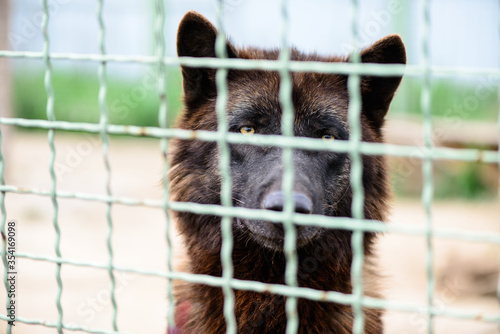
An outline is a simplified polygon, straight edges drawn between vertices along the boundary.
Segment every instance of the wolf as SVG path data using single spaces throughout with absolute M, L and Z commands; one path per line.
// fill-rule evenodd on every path
M 352 217 L 351 206 L 353 195 L 349 180 L 351 160 L 347 153 L 293 149 L 294 184 L 292 196 L 296 213 L 340 217 Z M 294 136 L 324 139 L 330 141 L 349 139 L 348 110 L 349 106 L 348 75 L 294 72 L 291 74 L 294 117 Z M 230 132 L 252 135 L 281 135 L 280 75 L 275 71 L 230 69 L 227 76 L 228 99 L 226 116 Z M 297 276 L 299 286 L 321 290 L 351 294 L 352 231 L 309 226 L 296 226 L 297 235 L 296 248 L 299 264 Z M 229 144 L 233 207 L 281 211 L 284 205 L 282 148 L 240 144 Z M 232 220 L 234 278 L 276 284 L 285 284 L 286 257 L 283 250 L 284 230 L 281 224 L 239 217 Z M 175 139 L 172 144 L 170 180 L 172 201 L 217 205 L 221 204 L 221 176 L 219 170 L 219 149 L 216 143 L 207 141 Z M 220 253 L 222 243 L 220 217 L 175 211 L 175 219 L 187 253 L 185 270 L 191 273 L 220 277 L 222 273 Z M 221 288 L 200 284 L 180 283 L 175 286 L 177 321 L 177 331 L 184 334 L 225 333 L 226 326 L 223 314 L 224 297 Z M 216 101 L 217 97 L 216 69 L 182 65 L 184 108 L 178 119 L 178 128 L 190 130 L 217 131 Z M 238 333 L 286 333 L 285 297 L 277 294 L 235 290 L 235 313 Z M 360 120 L 363 142 L 382 143 L 384 119 L 402 76 L 361 76 L 362 107 Z M 352 333 L 354 315 L 351 306 L 299 298 L 298 303 L 299 333 Z M 391 196 L 386 165 L 383 156 L 363 155 L 364 218 L 385 221 Z M 177 51 L 179 57 L 215 57 L 216 28 L 201 14 L 191 11 L 184 16 L 178 28 Z M 359 53 L 362 63 L 406 64 L 405 45 L 398 35 L 388 35 Z M 375 233 L 365 232 L 363 238 L 365 260 L 364 287 L 366 295 L 378 297 L 377 271 L 372 264 Z M 279 49 L 265 50 L 251 47 L 239 48 L 227 41 L 226 48 L 228 58 L 278 60 Z M 382 333 L 383 327 L 381 310 L 364 308 L 364 332 L 369 334 Z M 290 53 L 291 61 L 348 62 L 350 57 L 326 56 L 305 54 L 292 47 Z

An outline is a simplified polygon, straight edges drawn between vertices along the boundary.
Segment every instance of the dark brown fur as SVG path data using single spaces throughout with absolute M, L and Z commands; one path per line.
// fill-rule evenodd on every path
M 352 257 L 351 232 L 343 230 L 322 230 L 318 236 L 297 249 L 299 260 L 298 280 L 300 286 L 321 290 L 337 291 L 348 294 L 352 292 L 350 274 Z M 207 204 L 220 204 L 220 177 L 217 145 L 212 142 L 175 140 L 172 155 L 172 169 L 170 174 L 173 200 Z M 306 123 L 320 119 L 325 110 L 334 113 L 338 123 L 347 129 L 348 92 L 346 76 L 311 73 L 292 73 L 293 89 L 292 97 L 295 113 L 295 131 L 297 136 L 308 136 Z M 222 274 L 220 255 L 221 242 L 220 217 L 203 216 L 177 211 L 176 216 L 179 230 L 184 238 L 188 257 L 187 270 L 192 273 L 218 276 Z M 234 241 L 233 260 L 235 278 L 269 283 L 284 284 L 285 257 L 283 252 L 264 246 L 246 230 L 235 222 L 233 228 Z M 237 117 L 237 111 L 243 107 L 265 107 L 262 118 L 274 120 L 281 114 L 279 95 L 279 73 L 255 70 L 241 71 L 231 70 L 228 76 L 229 102 L 227 107 L 230 117 Z M 183 68 L 185 100 L 185 110 L 177 124 L 184 129 L 217 131 L 215 109 L 216 90 L 214 79 L 216 70 L 187 67 Z M 238 323 L 238 333 L 286 333 L 285 298 L 276 294 L 235 291 L 236 298 L 235 313 Z M 190 284 L 178 284 L 176 292 L 179 303 L 188 301 L 191 307 L 187 324 L 183 324 L 182 333 L 225 333 L 223 311 L 224 297 L 220 288 Z M 383 120 L 401 77 L 366 77 L 362 78 L 363 107 L 361 121 L 363 141 L 382 142 Z M 299 299 L 298 308 L 300 320 L 299 333 L 352 333 L 353 313 L 350 306 Z M 363 156 L 363 181 L 365 192 L 364 216 L 368 219 L 385 220 L 390 195 L 384 158 L 379 156 Z M 179 56 L 214 57 L 215 28 L 202 16 L 190 11 L 180 24 L 178 39 Z M 336 177 L 337 186 L 321 195 L 321 214 L 351 217 L 352 192 L 349 186 L 349 157 L 341 154 L 335 156 L 346 172 Z M 380 63 L 406 63 L 404 47 L 399 37 L 392 34 L 361 53 L 363 62 Z M 366 259 L 364 283 L 365 295 L 378 296 L 371 262 L 374 233 L 365 233 L 364 242 Z M 228 43 L 227 48 L 229 58 L 260 59 L 278 59 L 279 52 L 249 48 L 237 49 Z M 365 308 L 365 333 L 382 333 L 381 311 Z M 291 59 L 300 61 L 340 62 L 346 58 L 308 55 L 292 50 Z M 242 193 L 244 175 L 235 168 L 232 174 L 234 194 Z M 254 147 L 249 152 L 268 154 L 270 149 Z M 299 152 L 305 156 L 313 153 Z

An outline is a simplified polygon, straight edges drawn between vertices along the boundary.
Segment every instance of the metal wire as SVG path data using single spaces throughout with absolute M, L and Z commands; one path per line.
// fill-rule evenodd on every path
M 394 233 L 408 235 L 421 235 L 425 236 L 428 232 L 426 227 L 414 226 L 401 222 L 401 224 L 388 225 L 376 220 L 362 220 L 340 217 L 331 217 L 316 215 L 301 216 L 293 215 L 293 223 L 306 226 L 315 226 L 349 230 L 358 230 L 385 233 Z M 279 212 L 270 212 L 263 210 L 236 208 L 225 208 L 215 205 L 178 202 L 170 202 L 169 206 L 172 210 L 182 212 L 189 212 L 202 215 L 207 215 L 241 217 L 257 220 L 266 220 L 274 222 L 279 222 L 283 221 L 283 214 Z M 163 203 L 157 200 L 128 198 L 122 197 L 110 197 L 96 194 L 80 193 L 73 193 L 61 191 L 56 191 L 56 197 L 61 198 L 67 198 L 101 202 L 105 203 L 110 202 L 123 205 L 135 206 L 156 207 L 163 208 Z M 500 234 L 446 228 L 433 228 L 433 235 L 437 238 L 454 239 L 472 242 L 480 242 L 496 244 L 500 244 Z M 51 192 L 32 189 L 27 189 L 10 186 L 6 186 L 0 185 L 0 192 L 10 192 L 20 194 L 30 194 L 44 196 L 51 196 Z
M 284 230 L 284 251 L 286 260 L 285 277 L 285 285 L 292 287 L 298 287 L 297 275 L 298 267 L 298 259 L 296 249 L 297 234 L 292 218 L 294 212 L 293 191 L 294 178 L 293 157 L 293 149 L 285 147 L 282 153 L 283 176 L 282 179 L 282 190 L 285 195 L 283 211 L 284 217 L 282 222 Z M 292 140 L 294 133 L 294 112 L 292 98 L 292 82 L 291 73 L 289 69 L 290 57 L 290 47 L 288 39 L 288 27 L 289 23 L 288 4 L 288 0 L 281 0 L 280 4 L 281 12 L 281 45 L 279 58 L 279 62 L 282 66 L 279 72 L 280 78 L 280 86 L 279 95 L 282 112 L 281 121 L 281 132 L 284 137 Z M 285 308 L 287 318 L 286 329 L 286 334 L 293 334 L 298 332 L 299 324 L 297 305 L 298 301 L 297 298 L 290 297 L 286 299 Z
M 423 76 L 423 87 L 421 95 L 421 102 L 424 119 L 424 139 L 427 153 L 432 150 L 432 139 L 433 133 L 431 103 L 431 71 L 429 67 L 430 59 L 429 37 L 430 25 L 430 0 L 424 0 L 423 5 L 423 21 L 421 39 L 423 62 L 424 71 Z M 422 193 L 422 202 L 425 210 L 427 235 L 426 236 L 426 244 L 427 248 L 426 259 L 427 285 L 427 303 L 431 308 L 433 304 L 434 292 L 433 248 L 433 235 L 432 212 L 433 190 L 434 192 L 433 181 L 433 162 L 432 157 L 426 154 L 423 163 L 422 170 L 424 182 Z M 433 334 L 433 313 L 428 313 L 428 321 L 427 334 Z
M 1 232 L 3 237 L 6 237 L 8 234 L 6 230 L 7 214 L 5 203 L 6 191 L 2 190 L 0 193 L 0 208 L 1 212 L 0 225 Z M 8 282 L 8 276 L 7 247 L 7 243 L 2 237 L 2 246 L 0 250 L 3 264 L 4 264 L 4 271 L 3 280 L 6 291 L 9 291 L 10 285 Z M 3 186 L 5 185 L 5 180 L 4 176 L 5 172 L 5 163 L 4 156 L 2 152 L 2 134 L 0 128 L 0 185 Z M 8 323 L 6 325 L 6 334 L 12 334 L 12 325 Z M 11 299 L 7 292 L 6 305 L 6 311 L 10 305 Z
M 218 146 L 220 155 L 219 162 L 219 168 L 221 176 L 221 190 L 220 194 L 222 207 L 231 208 L 232 204 L 232 182 L 230 172 L 230 152 L 227 137 L 229 127 L 226 115 L 226 108 L 228 100 L 228 90 L 227 83 L 228 69 L 218 69 L 216 75 L 216 80 L 217 96 L 216 103 Z M 225 284 L 222 287 L 224 298 L 224 303 L 223 312 L 226 325 L 226 333 L 236 334 L 237 330 L 237 325 L 234 312 L 235 298 L 230 282 L 234 274 L 234 269 L 232 259 L 232 254 L 234 242 L 232 232 L 232 225 L 233 217 L 229 216 L 223 216 L 221 222 L 222 244 L 220 253 L 222 268 L 222 278 Z M 223 2 L 220 0 L 217 3 L 217 21 L 219 29 L 216 39 L 215 52 L 217 57 L 224 59 L 228 57 L 222 16 Z
M 43 57 L 46 69 L 44 83 L 47 96 L 47 101 L 46 112 L 48 121 L 55 121 L 54 104 L 55 99 L 52 84 L 52 65 L 50 55 L 49 57 L 50 42 L 48 29 L 49 25 L 49 11 L 48 0 L 43 0 L 43 13 L 42 28 L 44 41 L 43 52 Z M 50 195 L 54 211 L 53 216 L 53 226 L 56 233 L 55 248 L 56 257 L 61 257 L 60 244 L 61 237 L 58 219 L 58 205 L 56 193 L 56 177 L 54 164 L 55 162 L 56 153 L 54 141 L 55 133 L 55 129 L 50 129 L 48 132 L 48 140 L 51 153 L 49 165 L 49 170 L 51 178 L 51 186 Z M 61 276 L 61 265 L 57 263 L 56 274 L 56 278 L 58 289 L 56 296 L 56 304 L 58 312 L 58 319 L 56 327 L 59 334 L 63 333 L 62 329 L 63 309 L 61 303 L 62 290 L 63 286 Z
M 100 120 L 99 124 L 101 129 L 100 134 L 103 144 L 102 148 L 103 160 L 105 168 L 105 186 L 107 195 L 112 197 L 111 186 L 111 168 L 108 157 L 109 147 L 109 137 L 107 132 L 108 120 L 108 111 L 106 99 L 107 95 L 107 80 L 106 82 L 107 73 L 106 69 L 107 63 L 103 61 L 98 67 L 99 89 L 99 96 L 98 96 L 100 111 Z M 106 217 L 108 225 L 108 231 L 106 240 L 109 259 L 109 264 L 108 273 L 111 281 L 110 292 L 110 297 L 113 309 L 112 318 L 112 326 L 115 331 L 118 331 L 117 320 L 117 305 L 115 295 L 115 277 L 113 271 L 113 250 L 112 246 L 113 224 L 111 211 L 113 202 L 109 202 L 106 206 Z M 97 19 L 99 26 L 99 36 L 98 38 L 99 48 L 102 55 L 106 55 L 105 40 L 105 26 L 103 14 L 104 0 L 98 0 L 97 15 Z
M 361 113 L 361 77 L 357 74 L 350 74 L 348 78 L 349 107 L 348 112 L 348 119 L 350 131 L 349 141 L 351 148 L 349 152 L 351 163 L 350 182 L 353 194 L 352 204 L 352 216 L 356 219 L 364 219 L 364 190 L 362 180 L 363 169 L 362 160 L 359 148 L 361 141 L 361 127 L 360 123 Z M 364 235 L 363 231 L 358 230 L 352 232 L 351 241 L 353 256 L 351 270 L 352 293 L 355 300 L 352 307 L 354 318 L 353 333 L 360 334 L 364 332 L 364 316 L 361 301 L 363 297 L 363 277 L 362 273 L 364 260 L 364 249 L 363 245 Z M 351 24 L 352 41 L 353 45 L 359 45 L 359 34 L 358 27 L 359 5 L 357 0 L 351 0 L 352 11 Z M 361 59 L 358 50 L 354 49 L 350 56 L 351 63 L 360 63 Z
M 290 71 L 295 72 L 329 73 L 389 76 L 402 75 L 420 77 L 425 69 L 420 65 L 376 64 L 329 63 L 309 61 L 290 61 L 289 66 Z M 229 59 L 178 57 L 164 57 L 163 61 L 167 67 L 175 67 L 182 65 L 196 67 L 237 69 L 255 69 L 280 71 L 281 67 L 276 61 L 268 60 Z M 49 53 L 51 60 L 62 60 L 75 61 L 137 63 L 148 64 L 156 64 L 158 60 L 155 56 L 147 56 L 104 55 L 94 54 L 57 53 Z M 479 77 L 490 76 L 495 79 L 500 77 L 500 68 L 472 67 L 429 66 L 430 70 L 436 75 L 443 76 L 468 76 Z M 0 57 L 11 58 L 43 59 L 43 52 L 31 52 L 0 50 Z
M 259 292 L 266 292 L 318 301 L 331 302 L 347 305 L 354 303 L 354 298 L 352 294 L 344 294 L 339 292 L 318 290 L 307 288 L 296 288 L 283 285 L 262 283 L 260 282 L 231 279 L 230 284 L 233 289 L 245 290 Z M 479 319 L 485 322 L 496 322 L 500 321 L 500 315 L 497 313 L 486 313 L 449 307 L 445 308 L 439 306 L 435 307 L 422 306 L 421 304 L 387 300 L 368 297 L 364 297 L 361 301 L 362 306 L 407 312 L 427 312 L 436 315 L 454 318 L 471 319 Z M 221 287 L 227 283 L 223 278 L 206 275 L 201 275 L 179 272 L 169 273 L 139 269 L 136 267 L 131 268 L 115 266 L 113 270 L 124 272 L 134 273 L 146 276 L 160 277 L 168 279 L 177 279 L 192 283 L 203 284 L 211 286 Z M 107 269 L 108 265 L 104 264 L 71 260 L 64 259 L 25 253 L 18 253 L 18 257 L 33 260 L 87 267 L 91 269 Z
M 164 0 L 155 0 L 155 11 L 156 15 L 155 22 L 155 37 L 158 72 L 158 95 L 160 103 L 159 105 L 158 120 L 160 128 L 165 129 L 169 127 L 168 120 L 168 110 L 166 84 L 167 76 L 165 64 L 162 61 L 165 55 L 165 36 L 164 32 L 166 16 Z M 163 195 L 162 206 L 165 217 L 165 235 L 167 258 L 167 272 L 173 272 L 173 245 L 170 227 L 172 222 L 169 210 L 170 186 L 168 180 L 168 172 L 170 168 L 170 163 L 168 153 L 168 138 L 162 138 L 160 145 L 160 149 L 164 161 L 162 175 L 162 183 L 164 191 Z M 175 303 L 173 289 L 173 281 L 168 278 L 166 287 L 168 303 L 167 318 L 167 326 L 170 328 L 175 328 Z
M 461 149 L 438 147 L 432 147 L 429 151 L 426 147 L 362 142 L 358 150 L 365 155 L 382 155 L 400 157 L 410 157 L 416 159 L 423 159 L 424 155 L 435 160 L 451 160 L 478 162 L 496 164 L 500 156 L 499 151 L 475 149 Z M 238 134 L 228 133 L 226 139 L 230 144 L 250 144 L 259 146 L 286 147 L 317 151 L 330 151 L 348 153 L 351 147 L 349 142 L 341 141 L 335 141 L 331 143 L 326 143 L 320 139 L 296 137 L 291 140 L 282 136 L 255 134 L 251 136 L 242 136 Z M 179 129 L 165 129 L 154 127 L 144 127 L 124 125 L 115 125 L 109 124 L 107 128 L 108 134 L 114 134 L 160 138 L 177 138 L 191 140 L 216 141 L 220 138 L 215 132 L 205 131 L 195 131 Z M 91 133 L 100 133 L 99 125 L 88 123 L 23 119 L 17 118 L 0 118 L 0 124 L 11 125 L 29 128 L 50 129 L 55 129 L 67 131 L 79 131 Z

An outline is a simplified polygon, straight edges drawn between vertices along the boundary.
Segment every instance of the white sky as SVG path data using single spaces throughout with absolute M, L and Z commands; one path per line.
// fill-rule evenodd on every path
M 500 67 L 500 21 L 498 0 L 436 0 L 432 2 L 431 41 L 431 62 L 436 65 L 484 67 Z M 290 0 L 290 41 L 301 50 L 340 54 L 345 53 L 350 43 L 350 0 Z M 421 45 L 420 36 L 422 20 L 421 1 L 391 0 L 363 0 L 361 4 L 360 28 L 363 45 L 367 45 L 384 35 L 395 32 L 402 34 L 409 52 L 409 64 L 420 62 Z M 106 44 L 108 53 L 135 55 L 148 55 L 153 53 L 153 30 L 154 8 L 153 1 L 133 0 L 106 0 L 105 4 L 106 32 Z M 59 52 L 98 53 L 98 26 L 96 16 L 96 2 L 85 0 L 51 0 L 52 18 L 50 27 L 51 51 Z M 279 0 L 226 0 L 225 28 L 229 36 L 239 45 L 252 45 L 265 47 L 280 46 L 280 13 Z M 42 51 L 43 43 L 42 34 L 39 25 L 42 11 L 39 3 L 31 0 L 14 0 L 9 35 L 14 50 Z M 215 0 L 166 0 L 167 20 L 165 32 L 168 55 L 175 55 L 175 39 L 177 26 L 184 13 L 191 9 L 199 11 L 210 19 L 215 20 Z M 405 11 L 401 12 L 393 9 L 404 3 L 410 3 Z

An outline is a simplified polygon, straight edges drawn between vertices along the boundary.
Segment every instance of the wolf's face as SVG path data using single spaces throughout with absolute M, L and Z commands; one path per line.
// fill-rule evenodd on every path
M 346 75 L 310 73 L 292 73 L 292 98 L 294 113 L 294 136 L 300 137 L 321 138 L 326 141 L 349 140 L 349 131 L 347 116 L 349 101 Z M 295 211 L 302 214 L 316 214 L 332 216 L 350 216 L 350 206 L 352 195 L 349 184 L 350 160 L 347 154 L 323 151 L 293 150 L 294 181 L 292 194 Z M 277 72 L 254 70 L 230 70 L 227 77 L 228 91 L 227 115 L 230 132 L 246 134 L 281 135 L 280 77 Z M 233 205 L 237 207 L 282 211 L 285 203 L 285 196 L 282 189 L 284 167 L 281 148 L 239 144 L 232 144 L 230 148 L 231 156 L 230 167 L 233 186 L 232 191 Z M 177 194 L 176 200 L 220 204 L 220 177 L 218 172 L 219 154 L 215 143 L 181 142 L 174 156 L 173 166 L 184 164 L 182 170 L 188 169 L 192 173 L 180 175 L 173 173 L 172 179 L 174 190 L 182 185 L 182 194 Z M 196 68 L 183 66 L 183 73 L 186 110 L 180 119 L 180 127 L 195 130 L 217 130 L 215 110 L 216 91 L 215 70 L 207 68 Z M 385 114 L 402 77 L 366 77 L 362 78 L 362 115 L 360 120 L 363 141 L 382 142 L 381 128 Z M 199 14 L 193 12 L 186 15 L 180 26 L 178 36 L 178 56 L 215 57 L 215 40 L 217 32 L 213 26 Z M 238 218 L 234 221 L 234 229 L 237 235 L 254 241 L 268 248 L 279 250 L 283 247 L 284 234 L 282 224 Z M 371 63 L 406 63 L 404 45 L 398 36 L 392 35 L 381 40 L 361 53 L 361 61 Z M 379 157 L 367 156 L 363 158 L 365 192 L 386 198 L 384 161 Z M 278 60 L 279 52 L 253 49 L 237 49 L 227 43 L 228 58 Z M 297 227 L 297 247 L 302 247 L 329 231 L 313 226 Z M 291 60 L 333 62 L 346 61 L 346 58 L 305 55 L 292 49 Z M 371 204 L 368 198 L 365 204 L 365 217 L 380 219 L 384 217 L 370 217 L 369 208 Z M 185 229 L 208 232 L 206 225 Z M 210 230 L 210 235 L 218 235 L 218 230 Z M 186 183 L 191 183 L 190 190 L 186 189 Z M 189 156 L 197 156 L 196 162 Z
M 345 92 L 345 79 L 337 76 L 326 76 L 302 73 L 293 74 L 294 137 L 322 138 L 326 141 L 347 140 L 349 136 L 346 118 L 347 104 L 347 96 L 339 92 Z M 336 204 L 345 193 L 349 185 L 349 160 L 346 154 L 322 151 L 293 150 L 294 183 L 292 195 L 296 213 L 307 214 L 335 215 Z M 233 195 L 234 205 L 248 208 L 283 211 L 285 197 L 282 188 L 284 165 L 282 160 L 283 149 L 275 147 L 266 147 L 251 145 L 231 145 L 231 171 L 233 183 Z M 282 111 L 279 95 L 280 79 L 277 73 L 271 72 L 257 71 L 234 73 L 234 79 L 229 85 L 228 121 L 230 131 L 247 135 L 259 134 L 266 135 L 280 135 Z M 281 250 L 284 237 L 282 224 L 238 218 L 235 225 L 263 245 Z M 321 234 L 322 230 L 316 227 L 297 227 L 297 246 L 301 246 Z

